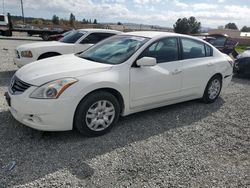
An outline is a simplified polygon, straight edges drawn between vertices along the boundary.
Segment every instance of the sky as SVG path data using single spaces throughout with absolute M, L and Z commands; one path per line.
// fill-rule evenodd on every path
M 51 18 L 55 14 L 61 18 L 65 18 L 68 19 L 71 12 L 75 15 L 78 20 L 87 19 L 97 19 L 98 22 L 110 22 L 115 23 L 119 22 L 126 23 L 133 23 L 153 25 L 158 25 L 168 27 L 172 27 L 178 18 L 195 16 L 198 21 L 200 21 L 203 27 L 217 28 L 230 22 L 234 22 L 240 28 L 245 25 L 250 26 L 250 0 L 172 0 L 23 0 L 25 16 L 32 17 Z M 4 1 L 5 12 L 9 12 L 13 15 L 21 15 L 20 0 L 0 0 L 0 10 L 2 13 L 3 7 L 3 3 Z

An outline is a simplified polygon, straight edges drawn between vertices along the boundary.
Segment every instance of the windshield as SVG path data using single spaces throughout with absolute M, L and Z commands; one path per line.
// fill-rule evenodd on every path
M 119 64 L 124 62 L 128 59 L 144 44 L 149 40 L 148 38 L 133 36 L 119 35 L 121 36 L 115 36 L 107 39 L 101 42 L 89 49 L 82 53 L 79 57 L 90 60 L 102 63 L 111 64 Z
M 69 43 L 74 43 L 79 39 L 85 34 L 88 32 L 80 31 L 82 32 L 77 31 L 73 31 L 71 32 L 65 36 L 60 40 L 59 40 L 60 42 Z

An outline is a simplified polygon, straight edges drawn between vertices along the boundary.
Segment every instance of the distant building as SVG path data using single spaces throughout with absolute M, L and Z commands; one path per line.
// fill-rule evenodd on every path
M 210 34 L 224 34 L 228 35 L 228 36 L 233 38 L 237 38 L 241 36 L 241 32 L 239 30 L 225 29 L 212 29 L 207 32 Z
M 241 32 L 240 36 L 243 37 L 250 37 L 250 32 Z

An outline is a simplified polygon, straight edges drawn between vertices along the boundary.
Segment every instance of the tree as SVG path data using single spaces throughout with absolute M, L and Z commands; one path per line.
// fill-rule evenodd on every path
M 35 24 L 40 26 L 43 25 L 43 20 L 41 19 L 37 19 L 37 18 L 33 20 L 32 19 L 32 24 Z
M 122 25 L 122 23 L 120 22 L 118 22 L 117 25 Z
M 238 30 L 238 28 L 235 23 L 229 23 L 225 25 L 225 29 L 227 29 Z
M 197 21 L 195 17 L 190 17 L 189 19 L 185 18 L 180 18 L 178 19 L 173 27 L 174 27 L 174 31 L 177 33 L 186 34 L 193 34 L 198 33 L 201 27 L 201 23 Z
M 177 33 L 188 34 L 189 32 L 189 27 L 187 18 L 179 18 L 176 22 L 174 26 L 172 27 L 174 27 L 174 31 Z
M 69 22 L 72 27 L 76 26 L 75 25 L 75 20 L 76 20 L 74 15 L 71 13 L 70 15 Z
M 94 18 L 93 24 L 97 24 L 97 20 L 95 19 Z
M 243 27 L 242 27 L 241 31 L 244 32 L 250 32 L 250 27 L 245 26 Z
M 190 34 L 194 34 L 198 33 L 201 27 L 201 23 L 197 21 L 195 17 L 191 17 L 188 19 L 189 29 Z
M 53 15 L 52 19 L 52 23 L 58 25 L 59 23 L 59 17 L 55 15 Z
M 197 21 L 195 17 L 190 17 L 189 19 L 185 18 L 179 18 L 176 22 L 174 26 L 174 30 L 176 33 L 189 34 L 193 34 L 198 33 L 201 27 L 201 23 Z

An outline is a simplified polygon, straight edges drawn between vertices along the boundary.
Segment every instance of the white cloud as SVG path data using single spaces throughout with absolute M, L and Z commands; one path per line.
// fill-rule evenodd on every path
M 184 9 L 189 7 L 188 4 L 181 2 L 177 0 L 174 0 L 175 7 L 176 6 L 180 8 Z
M 108 21 L 119 22 L 117 21 L 128 22 L 145 23 L 154 25 L 157 24 L 168 26 L 172 26 L 178 18 L 194 16 L 205 26 L 212 26 L 216 27 L 219 25 L 224 25 L 229 22 L 236 22 L 239 26 L 248 25 L 250 26 L 250 6 L 233 5 L 219 6 L 218 4 L 198 3 L 194 4 L 190 3 L 182 3 L 185 1 L 177 0 L 130 0 L 132 1 L 124 0 L 99 0 L 99 4 L 96 0 L 49 0 L 41 0 L 37 1 L 33 0 L 25 0 L 24 4 L 26 12 L 32 10 L 32 14 L 36 14 L 36 12 L 40 12 L 42 16 L 52 17 L 53 13 L 61 17 L 68 17 L 71 12 L 76 15 L 77 19 L 88 18 L 96 18 L 101 21 Z M 15 8 L 20 15 L 19 0 L 7 0 L 6 3 L 6 7 Z M 28 16 L 37 16 L 29 14 L 31 15 L 25 14 Z M 222 1 L 220 0 L 215 0 L 214 2 Z M 167 7 L 164 10 L 163 7 Z
M 192 9 L 193 7 L 195 11 L 200 10 L 207 10 L 216 9 L 219 7 L 216 5 L 203 3 L 200 3 L 192 5 Z

